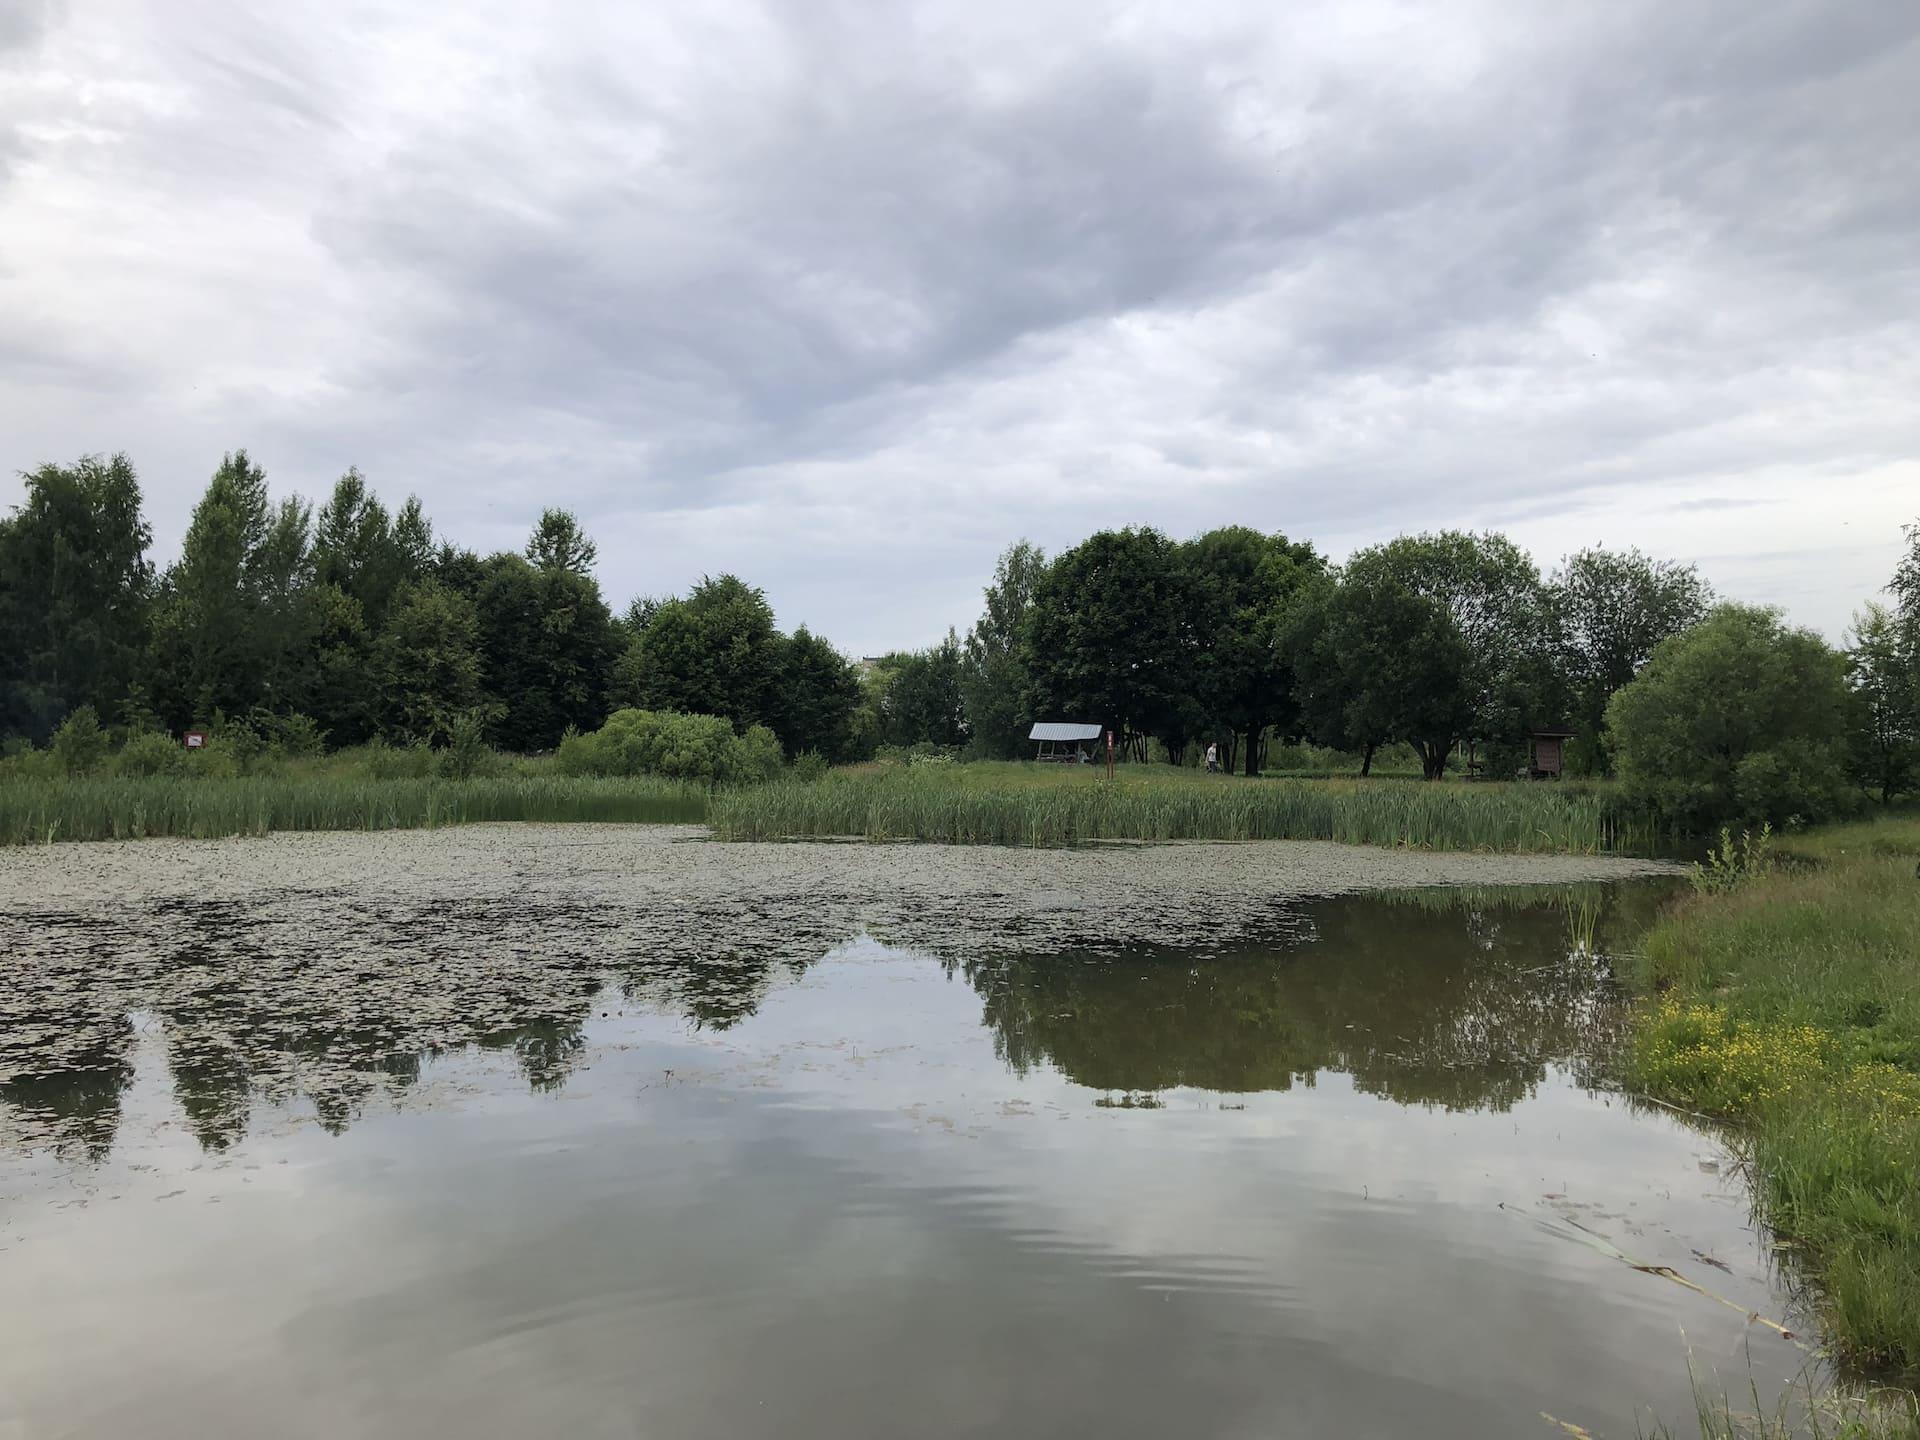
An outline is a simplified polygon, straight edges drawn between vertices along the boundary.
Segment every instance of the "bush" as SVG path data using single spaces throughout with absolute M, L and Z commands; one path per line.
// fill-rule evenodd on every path
M 47 778 L 56 772 L 54 758 L 50 752 L 36 749 L 30 740 L 16 736 L 0 742 L 0 778 L 29 779 Z
M 784 767 L 784 753 L 777 736 L 766 726 L 754 725 L 735 741 L 729 760 L 728 772 L 720 778 L 737 783 L 763 783 L 777 777 Z
M 446 778 L 463 780 L 493 773 L 498 767 L 498 758 L 485 739 L 487 716 L 480 710 L 469 710 L 455 717 L 449 728 L 449 744 L 438 756 L 437 766 L 439 773 Z
M 563 737 L 556 762 L 565 775 L 633 776 L 648 774 L 708 783 L 757 782 L 772 778 L 782 769 L 783 755 L 777 738 L 766 727 L 754 726 L 738 737 L 722 717 L 624 708 L 614 713 L 600 730 L 586 734 L 572 732 Z
M 250 774 L 269 759 L 269 739 L 247 719 L 228 721 L 221 717 L 216 719 L 211 739 L 205 751 L 209 758 L 216 755 L 237 774 Z
M 809 749 L 797 756 L 792 767 L 793 778 L 802 782 L 809 783 L 820 780 L 828 773 L 829 767 L 827 760 L 816 750 Z
M 99 724 L 97 713 L 91 705 L 82 705 L 71 713 L 54 733 L 50 747 L 56 766 L 70 776 L 85 776 L 97 773 L 105 763 L 109 750 L 109 738 Z
M 252 718 L 255 727 L 283 754 L 290 757 L 308 758 L 320 755 L 324 751 L 325 733 L 313 718 L 304 714 L 272 715 L 257 711 Z
M 1670 823 L 1701 832 L 1725 824 L 1785 826 L 1825 818 L 1845 810 L 1854 798 L 1843 769 L 1849 708 L 1844 659 L 1809 631 L 1786 628 L 1772 610 L 1726 605 L 1695 628 L 1662 642 L 1641 674 L 1614 696 L 1606 716 L 1618 768 L 1631 799 L 1652 808 Z
M 348 765 L 356 764 L 375 780 L 422 779 L 432 775 L 434 767 L 434 755 L 424 743 L 396 746 L 377 736 L 365 744 L 339 753 L 336 759 Z
M 192 751 L 181 749 L 184 761 L 181 773 L 204 779 L 230 779 L 238 777 L 242 772 L 242 765 L 232 748 L 216 739 L 201 748 Z
M 113 761 L 113 770 L 118 776 L 147 777 L 180 774 L 186 769 L 188 754 L 178 742 L 166 734 L 149 731 L 132 735 Z
M 1696 892 L 1710 894 L 1732 890 L 1771 872 L 1773 866 L 1771 826 L 1763 826 L 1758 835 L 1745 830 L 1736 842 L 1729 829 L 1722 827 L 1718 849 L 1709 847 L 1705 861 L 1694 864 L 1691 871 L 1691 881 Z

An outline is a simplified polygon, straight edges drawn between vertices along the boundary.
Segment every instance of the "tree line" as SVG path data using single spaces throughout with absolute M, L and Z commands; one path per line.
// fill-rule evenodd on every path
M 28 472 L 25 501 L 0 523 L 0 734 L 41 742 L 78 706 L 129 730 L 223 724 L 303 728 L 336 748 L 379 739 L 442 746 L 464 724 L 503 750 L 539 752 L 625 708 L 721 716 L 741 732 L 765 726 L 788 757 L 861 760 L 884 746 L 929 746 L 986 758 L 1020 758 L 1033 720 L 1083 720 L 1112 730 L 1126 755 L 1184 761 L 1207 742 L 1252 775 L 1275 740 L 1301 739 L 1353 754 L 1363 774 L 1385 745 L 1411 746 L 1430 779 L 1460 766 L 1503 777 L 1523 764 L 1530 730 L 1569 730 L 1575 772 L 1694 777 L 1664 797 L 1674 810 L 1712 808 L 1683 788 L 1830 789 L 1837 775 L 1890 797 L 1915 784 L 1920 685 L 1920 528 L 1889 588 L 1892 604 L 1865 608 L 1843 652 L 1763 611 L 1721 605 L 1696 569 L 1629 550 L 1585 549 L 1546 574 L 1506 536 L 1453 531 L 1396 538 L 1333 564 L 1308 542 L 1231 525 L 1180 542 L 1146 526 L 1102 531 L 1051 558 L 1023 540 L 1000 556 L 976 623 L 932 646 L 856 663 L 806 626 L 783 632 L 762 592 L 734 575 L 705 578 L 685 596 L 637 599 L 616 615 L 594 579 L 595 546 L 568 511 L 547 509 L 521 551 L 481 556 L 437 536 L 415 497 L 391 510 L 352 469 L 317 509 L 295 496 L 273 501 L 263 471 L 243 451 L 225 456 L 193 511 L 178 561 L 157 571 L 135 469 L 123 454 Z
M 591 730 L 624 705 L 704 713 L 771 728 L 790 751 L 852 752 L 854 714 L 862 695 L 855 666 L 805 628 L 782 634 L 762 593 L 732 577 L 705 580 L 684 598 L 639 601 L 615 616 L 592 573 L 597 548 L 568 511 L 545 510 L 522 551 L 482 556 L 437 537 L 416 497 L 390 510 L 357 470 L 348 470 L 318 509 L 297 497 L 272 500 L 263 470 L 242 450 L 224 457 L 192 513 L 178 561 L 161 572 L 153 564 L 137 474 L 124 454 L 41 467 L 25 475 L 26 498 L 0 525 L 0 735 L 39 744 L 81 706 L 128 732 L 242 724 L 273 736 L 292 728 L 336 748 L 377 740 L 443 746 L 462 724 L 480 724 L 492 745 L 520 753 L 553 749 L 570 729 Z

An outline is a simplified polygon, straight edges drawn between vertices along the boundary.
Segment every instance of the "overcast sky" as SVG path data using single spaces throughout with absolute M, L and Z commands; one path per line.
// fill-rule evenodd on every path
M 1725 594 L 1772 603 L 1834 635 L 1892 571 L 1902 522 L 1920 516 L 1920 14 L 1914 0 L 1401 5 L 956 3 L 428 4 L 418 0 L 0 0 L 0 469 L 124 448 L 139 467 L 163 560 L 223 449 L 249 447 L 277 490 L 320 496 L 353 463 L 392 501 L 416 491 L 442 534 L 476 549 L 518 548 L 542 505 L 573 507 L 600 543 L 599 575 L 615 605 L 729 569 L 766 588 L 784 626 L 807 622 L 855 654 L 926 643 L 972 619 L 996 553 L 1022 535 L 1054 552 L 1102 526 L 1151 523 L 1179 536 L 1235 522 L 1314 539 L 1335 556 L 1401 532 L 1449 526 L 1504 528 L 1543 562 L 1597 542 L 1694 560 Z

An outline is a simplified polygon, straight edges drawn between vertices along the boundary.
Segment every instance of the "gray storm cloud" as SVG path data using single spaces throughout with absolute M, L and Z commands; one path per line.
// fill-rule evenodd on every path
M 1920 12 L 1905 4 L 1268 7 L 896 5 L 609 7 L 278 5 L 249 17 L 226 5 L 69 2 L 0 11 L 0 390 L 13 469 L 94 449 L 127 448 L 140 464 L 164 550 L 223 448 L 252 447 L 278 486 L 316 493 L 351 462 L 388 493 L 419 492 L 442 530 L 473 546 L 515 544 L 542 504 L 573 505 L 601 541 L 601 577 L 616 601 L 730 568 L 767 587 L 787 624 L 805 621 L 857 651 L 921 642 L 968 619 L 997 549 L 1022 534 L 1057 549 L 1101 525 L 1250 523 L 1348 546 L 1443 523 L 1508 528 L 1544 561 L 1595 540 L 1699 559 L 1723 587 L 1835 632 L 1890 568 L 1900 521 L 1920 512 L 1919 180 Z

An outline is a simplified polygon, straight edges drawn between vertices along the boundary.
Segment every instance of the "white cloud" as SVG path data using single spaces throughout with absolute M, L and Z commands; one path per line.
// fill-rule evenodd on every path
M 1504 526 L 1547 562 L 1595 538 L 1697 560 L 1722 587 L 1835 633 L 1892 568 L 1900 522 L 1920 512 L 1920 275 L 1910 263 L 1920 192 L 1907 156 L 1919 116 L 1920 16 L 1902 4 L 1746 6 L 1409 9 L 1389 4 L 1227 8 L 968 5 L 630 8 L 287 3 L 250 17 L 223 4 L 76 0 L 10 11 L 0 37 L 0 387 L 12 467 L 122 447 L 140 464 L 164 552 L 222 449 L 249 445 L 281 486 L 318 494 L 351 462 L 393 495 L 418 490 L 442 530 L 477 548 L 516 544 L 542 504 L 572 504 L 601 541 L 602 576 L 615 603 L 730 568 L 767 587 L 787 624 L 805 621 L 859 652 L 925 641 L 970 618 L 996 551 L 1021 534 L 1057 550 L 1100 525 L 1248 523 L 1315 538 L 1336 553 L 1413 527 Z

